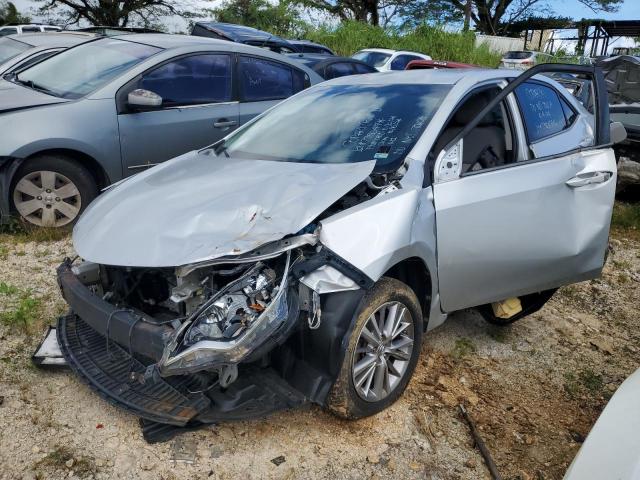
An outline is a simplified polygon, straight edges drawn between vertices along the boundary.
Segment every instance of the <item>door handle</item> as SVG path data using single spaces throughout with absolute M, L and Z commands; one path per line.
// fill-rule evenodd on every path
M 611 178 L 611 172 L 588 172 L 586 173 L 580 174 L 570 179 L 566 183 L 566 185 L 572 188 L 577 188 L 593 184 L 604 183 Z
M 229 120 L 225 118 L 222 118 L 214 122 L 213 126 L 216 128 L 227 128 L 233 126 L 237 124 L 237 122 L 233 120 Z

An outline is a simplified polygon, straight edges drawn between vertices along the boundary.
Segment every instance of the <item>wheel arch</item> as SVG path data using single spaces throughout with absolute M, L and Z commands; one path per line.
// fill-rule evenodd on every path
M 404 259 L 394 264 L 388 268 L 382 276 L 396 279 L 404 283 L 412 289 L 419 301 L 425 321 L 425 326 L 428 321 L 431 307 L 431 301 L 433 294 L 433 283 L 431 273 L 423 259 L 416 256 L 412 256 Z
M 31 154 L 22 160 L 22 164 L 38 157 L 47 156 L 45 155 L 63 156 L 75 162 L 79 165 L 87 169 L 94 178 L 99 189 L 102 189 L 108 186 L 112 182 L 108 174 L 98 161 L 93 157 L 85 153 L 78 150 L 63 148 L 56 148 L 52 149 L 41 150 Z

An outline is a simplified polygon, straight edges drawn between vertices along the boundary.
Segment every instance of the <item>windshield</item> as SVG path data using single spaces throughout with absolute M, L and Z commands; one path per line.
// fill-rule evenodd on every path
M 518 60 L 527 59 L 533 56 L 533 52 L 519 51 L 510 51 L 505 54 L 504 59 L 511 59 Z
M 360 51 L 351 56 L 354 58 L 360 60 L 374 67 L 381 67 L 391 56 L 391 54 L 382 52 L 370 51 Z
M 403 160 L 425 129 L 450 87 L 446 85 L 425 85 L 400 84 L 396 85 L 343 85 L 319 86 L 303 92 L 275 107 L 246 128 L 231 135 L 220 148 L 227 156 L 234 157 L 309 163 L 349 163 L 376 160 L 376 169 L 381 170 Z
M 0 64 L 5 62 L 25 51 L 31 48 L 31 46 L 22 42 L 7 38 L 0 38 Z
M 16 79 L 19 82 L 59 97 L 74 99 L 82 97 L 92 92 L 120 74 L 131 68 L 135 65 L 161 50 L 155 47 L 132 42 L 109 38 L 87 43 L 70 49 L 40 63 L 19 74 Z

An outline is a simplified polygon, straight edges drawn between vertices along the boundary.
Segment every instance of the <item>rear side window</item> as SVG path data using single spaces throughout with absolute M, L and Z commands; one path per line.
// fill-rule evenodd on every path
M 40 27 L 24 26 L 26 27 L 22 27 L 22 31 L 23 33 L 40 32 Z
M 247 102 L 274 100 L 286 98 L 304 89 L 306 84 L 306 76 L 303 72 L 281 63 L 260 58 L 244 56 L 240 56 L 238 65 L 241 91 L 243 100 Z
M 391 70 L 405 70 L 407 65 L 410 61 L 419 59 L 421 58 L 416 56 L 410 55 L 400 55 L 393 59 L 390 66 Z
M 0 29 L 0 36 L 5 36 L 15 34 L 17 34 L 17 28 L 2 28 L 4 29 Z
M 559 96 L 554 89 L 537 83 L 526 82 L 515 89 L 516 95 L 523 117 L 528 136 L 530 142 L 534 142 L 558 133 L 569 127 L 573 121 L 575 114 L 570 106 L 563 100 Z
M 168 63 L 144 75 L 138 84 L 138 88 L 149 90 L 161 96 L 164 106 L 189 105 L 214 103 L 230 101 L 232 97 L 231 60 L 230 55 L 220 54 L 206 54 L 181 58 Z
M 325 68 L 325 79 L 331 79 L 354 74 L 351 64 L 346 62 L 338 62 L 330 65 Z

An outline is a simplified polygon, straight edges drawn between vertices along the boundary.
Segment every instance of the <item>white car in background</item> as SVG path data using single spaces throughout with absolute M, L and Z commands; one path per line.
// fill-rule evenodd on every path
M 525 70 L 539 63 L 545 62 L 545 58 L 547 58 L 551 56 L 540 52 L 528 51 L 508 51 L 501 60 L 500 68 L 504 68 Z
M 41 32 L 58 32 L 62 31 L 62 27 L 50 25 L 32 24 L 23 24 L 21 25 L 7 25 L 0 27 L 0 36 L 4 36 L 16 34 L 36 33 Z
M 380 71 L 405 70 L 408 63 L 414 60 L 433 60 L 430 56 L 421 53 L 408 51 L 400 51 L 388 49 L 376 48 L 362 49 L 351 56 L 351 57 L 364 62 Z

